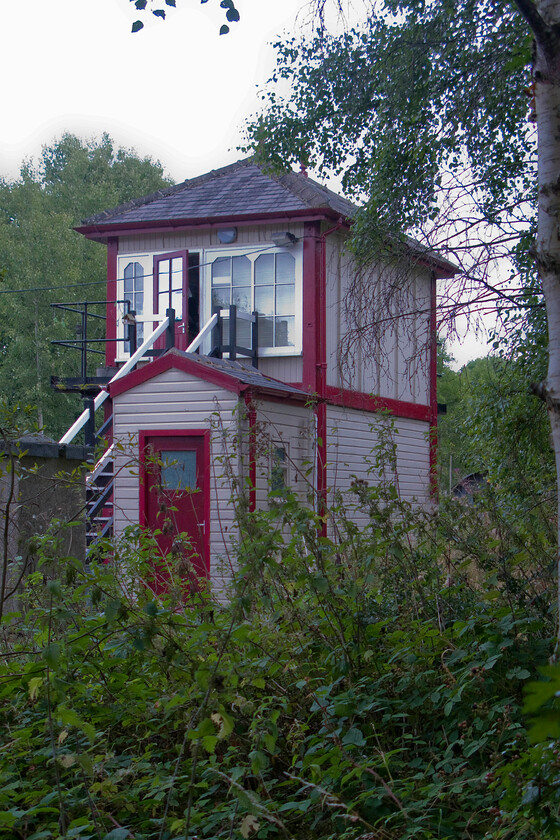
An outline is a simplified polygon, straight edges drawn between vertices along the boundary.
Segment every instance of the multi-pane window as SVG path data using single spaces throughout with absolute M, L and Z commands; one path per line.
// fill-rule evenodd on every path
M 168 308 L 174 308 L 176 319 L 182 319 L 183 315 L 184 282 L 185 262 L 185 252 L 178 252 L 154 257 L 155 304 L 153 312 L 164 314 Z
M 259 314 L 259 348 L 295 347 L 295 307 L 296 303 L 295 286 L 295 258 L 290 252 L 259 254 L 251 258 L 245 255 L 217 257 L 212 263 L 211 280 L 211 308 L 225 308 L 234 303 L 240 311 L 249 313 L 255 309 Z M 238 321 L 238 343 L 249 347 L 250 335 L 250 325 L 245 321 Z
M 130 303 L 129 309 L 134 311 L 137 316 L 142 316 L 144 309 L 144 267 L 138 262 L 131 262 L 126 265 L 123 272 L 124 284 L 124 299 Z M 143 332 L 144 324 L 137 320 L 137 341 L 139 345 L 143 340 Z

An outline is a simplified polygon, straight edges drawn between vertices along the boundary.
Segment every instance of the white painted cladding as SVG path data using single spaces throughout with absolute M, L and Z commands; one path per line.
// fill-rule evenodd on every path
M 235 535 L 231 482 L 227 474 L 229 462 L 234 475 L 238 475 L 241 468 L 237 452 L 227 445 L 232 435 L 236 436 L 241 420 L 237 411 L 238 398 L 236 393 L 215 386 L 186 373 L 172 369 L 161 374 L 116 397 L 113 402 L 113 433 L 122 450 L 117 452 L 115 463 L 115 488 L 114 492 L 115 534 L 119 536 L 127 525 L 138 523 L 140 489 L 138 471 L 139 462 L 138 435 L 140 431 L 161 430 L 211 430 L 210 523 L 210 562 L 212 581 L 220 586 L 220 580 L 229 577 L 227 567 L 230 560 L 230 537 Z
M 256 502 L 258 508 L 266 508 L 270 489 L 271 463 L 275 447 L 283 447 L 287 456 L 287 482 L 289 489 L 295 493 L 303 503 L 307 501 L 316 486 L 315 461 L 315 416 L 313 410 L 309 407 L 263 400 L 256 402 L 257 416 L 257 431 L 258 437 L 256 467 Z
M 335 234 L 326 238 L 326 295 L 327 383 L 332 386 L 428 406 L 430 399 L 429 352 L 430 342 L 431 272 L 419 264 L 390 266 L 382 259 L 359 278 L 352 257 L 346 250 L 346 236 Z
M 151 252 L 155 253 L 187 249 L 197 251 L 208 248 L 224 248 L 223 244 L 219 242 L 217 232 L 222 227 L 231 227 L 236 225 L 225 223 L 212 228 L 184 230 L 119 237 L 118 255 Z M 234 247 L 253 244 L 260 246 L 272 243 L 272 235 L 282 229 L 282 225 L 261 225 L 239 226 L 237 237 Z M 303 224 L 287 222 L 285 228 L 299 238 L 303 235 Z
M 358 410 L 332 406 L 327 407 L 327 485 L 329 489 L 329 502 L 332 503 L 335 491 L 342 494 L 348 504 L 357 505 L 357 496 L 350 491 L 356 477 L 374 485 L 381 480 L 382 474 L 376 466 L 378 455 L 385 461 L 382 439 L 386 440 L 389 446 L 394 444 L 396 448 L 396 472 L 386 465 L 384 478 L 396 484 L 401 498 L 423 504 L 429 503 L 430 472 L 429 441 L 429 424 L 423 421 L 400 418 L 382 417 Z M 351 517 L 359 524 L 367 524 L 367 515 L 357 508 L 350 511 Z

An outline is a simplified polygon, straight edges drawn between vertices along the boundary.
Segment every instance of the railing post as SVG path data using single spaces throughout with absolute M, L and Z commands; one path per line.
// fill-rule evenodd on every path
M 168 350 L 175 346 L 175 310 L 172 308 L 168 308 L 166 311 L 166 316 L 169 320 L 168 326 L 166 330 L 165 349 Z
M 126 313 L 128 317 L 127 322 L 127 340 L 129 347 L 129 355 L 133 355 L 137 349 L 137 333 L 136 310 L 130 310 Z
M 229 356 L 230 360 L 236 360 L 237 352 L 237 308 L 235 304 L 230 304 L 229 309 Z
M 85 445 L 88 446 L 94 447 L 96 442 L 95 425 L 95 402 L 93 397 L 86 397 L 84 400 L 85 409 L 89 412 L 84 432 L 85 436 Z
M 223 320 L 221 316 L 221 311 L 220 307 L 215 307 L 213 312 L 217 317 L 216 325 L 212 331 L 211 347 L 210 354 L 219 358 L 223 358 Z
M 255 309 L 252 313 L 253 319 L 251 326 L 251 347 L 252 353 L 251 357 L 252 361 L 252 366 L 258 369 L 258 334 L 259 330 L 258 319 L 258 313 Z

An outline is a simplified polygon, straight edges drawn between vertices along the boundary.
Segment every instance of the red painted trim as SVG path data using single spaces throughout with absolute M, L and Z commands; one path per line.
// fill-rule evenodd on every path
M 107 294 L 106 317 L 106 337 L 109 339 L 116 339 L 117 335 L 117 308 L 115 302 L 117 299 L 117 266 L 118 240 L 115 238 L 109 238 L 107 245 Z M 107 366 L 115 366 L 116 349 L 117 344 L 113 341 L 107 341 L 105 351 L 105 361 Z
M 187 356 L 179 355 L 172 350 L 153 361 L 117 380 L 109 386 L 110 396 L 113 398 L 171 369 L 177 369 L 201 379 L 212 383 L 229 391 L 239 394 L 246 390 L 248 386 L 242 383 L 234 377 L 220 371 L 209 368 Z
M 430 489 L 432 497 L 437 498 L 438 490 L 437 461 L 437 422 L 438 418 L 437 399 L 437 331 L 436 308 L 436 297 L 437 293 L 435 271 L 432 275 L 431 290 L 430 335 L 430 405 L 431 409 L 430 426 Z
M 245 395 L 245 403 L 247 411 L 249 430 L 249 511 L 253 513 L 256 509 L 257 458 L 256 439 L 256 430 L 257 412 L 252 402 L 251 394 L 247 392 Z
M 73 229 L 89 238 L 131 235 L 138 233 L 174 231 L 181 229 L 218 228 L 234 222 L 237 227 L 259 224 L 273 224 L 277 221 L 285 223 L 295 219 L 299 222 L 338 218 L 340 214 L 336 213 L 329 208 L 309 208 L 302 210 L 296 210 L 266 214 L 245 214 L 241 216 L 233 214 L 216 217 L 208 217 L 192 219 L 188 217 L 169 220 L 157 220 L 134 222 L 125 222 L 109 224 L 83 225 Z
M 147 502 L 146 495 L 148 491 L 148 485 L 145 462 L 146 443 L 149 438 L 158 437 L 183 437 L 194 436 L 203 438 L 203 468 L 206 478 L 204 496 L 204 512 L 205 522 L 204 543 L 206 574 L 210 578 L 210 515 L 211 511 L 210 498 L 211 463 L 210 440 L 210 431 L 206 429 L 173 429 L 139 430 L 139 459 L 140 463 L 139 478 L 139 523 L 141 527 L 148 528 L 147 515 Z
M 337 388 L 333 386 L 327 386 L 326 395 L 328 403 L 334 405 L 372 412 L 389 411 L 396 417 L 418 420 L 426 422 L 432 422 L 433 410 L 432 406 L 421 405 L 379 396 Z
M 318 311 L 317 292 L 320 280 L 320 222 L 311 222 L 304 225 L 303 251 L 303 306 L 302 339 L 303 371 L 302 370 L 303 389 L 312 393 L 317 393 L 316 371 L 318 346 Z
M 165 310 L 161 313 L 159 311 L 158 267 L 160 262 L 167 260 L 172 260 L 177 258 L 181 258 L 183 262 L 182 281 L 182 311 L 183 309 L 182 320 L 188 310 L 184 307 L 188 306 L 188 250 L 179 250 L 160 254 L 154 255 L 153 260 L 153 292 L 154 296 L 153 307 L 153 313 L 156 314 L 165 314 Z M 169 301 L 165 308 L 166 309 L 171 307 L 171 290 L 173 286 L 172 274 L 170 280 L 170 290 Z

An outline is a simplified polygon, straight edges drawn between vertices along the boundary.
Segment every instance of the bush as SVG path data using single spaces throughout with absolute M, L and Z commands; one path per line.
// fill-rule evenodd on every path
M 0 836 L 12 838 L 103 838 L 107 840 L 193 838 L 403 839 L 408 838 L 541 838 L 559 826 L 557 805 L 538 816 L 538 795 L 529 794 L 528 768 L 537 747 L 529 746 L 521 707 L 523 686 L 546 661 L 555 629 L 548 611 L 553 585 L 543 558 L 537 579 L 515 533 L 497 525 L 492 506 L 484 512 L 449 500 L 429 515 L 402 503 L 393 487 L 357 485 L 352 503 L 369 512 L 369 524 L 360 530 L 353 525 L 348 501 L 328 513 L 332 538 L 321 537 L 318 516 L 289 497 L 275 500 L 272 510 L 243 514 L 238 569 L 229 603 L 219 603 L 202 590 L 185 603 L 171 595 L 155 600 L 148 586 L 154 545 L 134 531 L 112 551 L 114 562 L 84 571 L 67 559 L 65 580 L 46 580 L 40 571 L 29 580 L 24 611 L 5 620 L 0 670 L 1 755 L 0 760 Z

